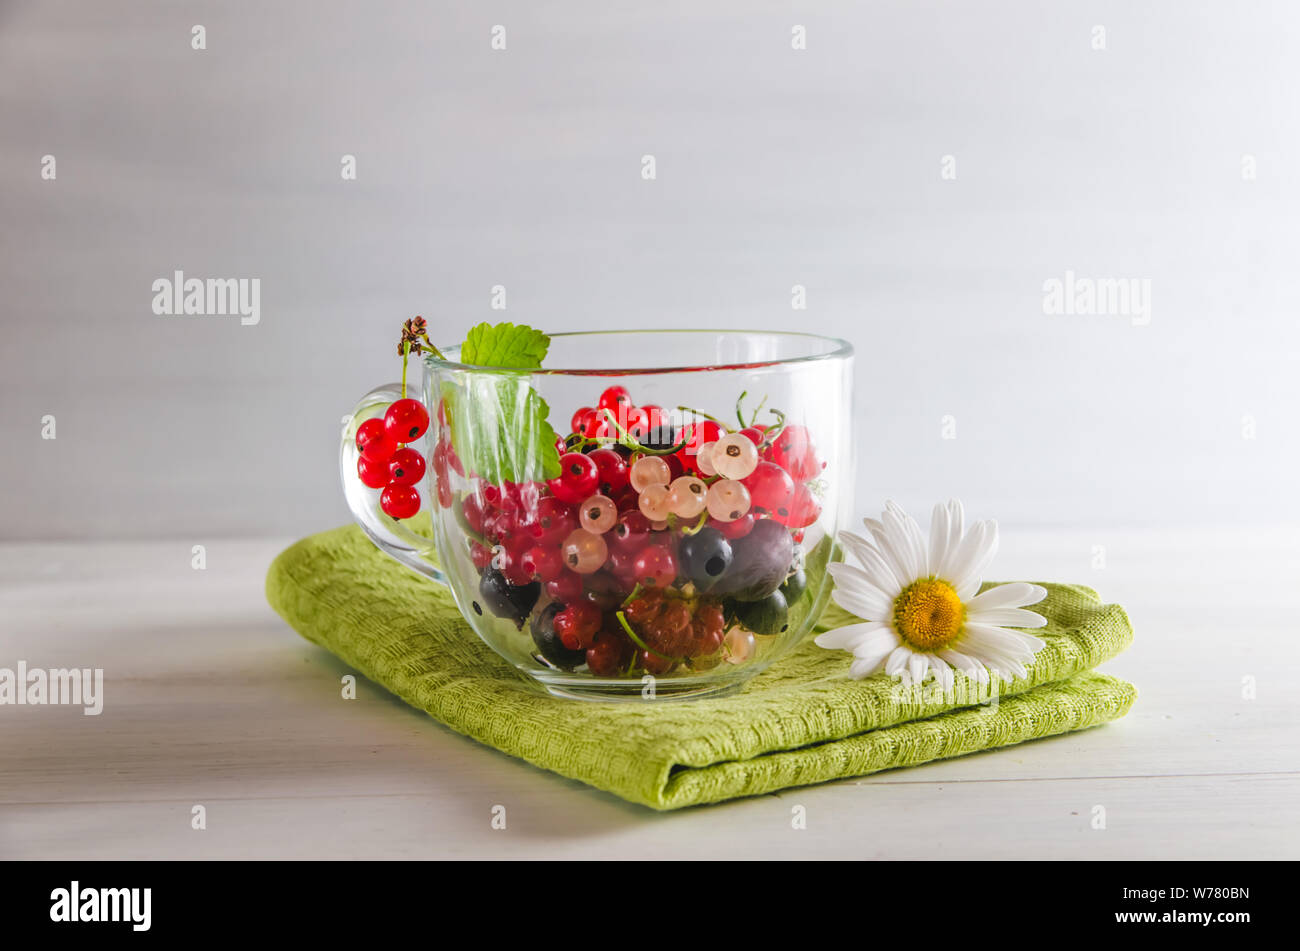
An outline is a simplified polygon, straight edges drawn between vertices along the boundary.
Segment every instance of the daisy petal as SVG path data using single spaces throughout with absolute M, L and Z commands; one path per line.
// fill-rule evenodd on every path
M 891 526 L 886 526 L 875 536 L 878 548 L 886 562 L 892 567 L 899 578 L 904 579 L 904 584 L 909 583 L 918 576 L 911 563 L 911 555 L 904 537 L 896 535 Z
M 999 626 L 1019 628 L 1041 628 L 1047 624 L 1047 619 L 1038 613 L 1020 608 L 995 608 L 995 609 L 968 611 L 968 618 L 973 622 Z
M 976 621 L 967 623 L 968 632 L 972 626 L 983 629 L 989 632 L 997 632 L 997 635 L 1004 639 L 1009 639 L 1019 645 L 1017 655 L 1026 655 L 1026 660 L 1034 653 L 1043 648 L 1046 642 L 1042 639 L 1025 631 L 1013 629 L 996 625 L 986 624 Z
M 980 611 L 996 608 L 1018 608 L 1037 603 L 1046 597 L 1047 591 L 1042 586 L 1021 582 L 1013 582 L 994 586 L 970 599 L 966 604 L 969 611 Z
M 931 575 L 940 576 L 947 553 L 949 526 L 949 509 L 944 503 L 937 503 L 933 508 L 930 529 L 930 538 L 928 556 L 928 571 Z
M 894 571 L 871 542 L 851 532 L 843 531 L 838 535 L 846 550 L 857 559 L 873 582 L 892 600 L 901 592 L 902 584 Z
M 859 590 L 841 587 L 836 587 L 831 594 L 836 604 L 852 614 L 869 621 L 882 621 L 891 615 L 891 607 L 882 598 L 865 590 Z
M 877 672 L 883 664 L 885 655 L 880 655 L 867 658 L 856 659 L 849 667 L 849 676 L 854 679 L 862 679 Z
M 1027 677 L 1028 673 L 1027 668 L 1021 663 L 1013 659 L 1003 659 L 989 665 L 989 669 L 1003 679 L 1008 680 Z
M 950 565 L 964 535 L 964 510 L 959 500 L 950 499 L 946 506 L 947 514 L 947 537 L 944 547 L 944 557 L 937 567 L 936 573 L 939 578 L 951 578 Z
M 956 668 L 960 670 L 968 677 L 978 680 L 979 672 L 983 670 L 983 665 L 973 658 L 954 650 L 948 649 L 939 652 L 939 656 Z
M 1017 651 L 996 649 L 985 645 L 967 647 L 967 652 L 991 671 L 1013 672 L 1020 676 L 1024 676 L 1026 672 L 1023 662 L 1031 657 Z
M 955 680 L 953 670 L 945 661 L 933 654 L 929 654 L 927 657 L 930 668 L 934 671 L 936 679 L 945 690 L 950 689 L 954 686 Z
M 924 541 L 917 524 L 900 506 L 889 499 L 881 519 L 897 548 L 898 554 L 902 561 L 908 577 L 913 579 L 924 575 L 927 570 L 927 560 Z
M 965 645 L 976 645 L 1015 656 L 1035 650 L 1034 641 L 1040 646 L 1044 643 L 1034 636 L 1013 631 L 997 626 L 972 622 L 968 622 L 961 636 L 961 643 Z
M 998 533 L 996 521 L 986 520 L 976 524 L 972 529 L 972 534 L 978 539 L 968 551 L 964 540 L 959 564 L 954 570 L 954 576 L 949 578 L 963 602 L 972 597 L 978 592 L 983 572 L 996 553 L 998 546 Z
M 885 671 L 888 675 L 893 676 L 899 674 L 906 668 L 908 661 L 912 654 L 911 650 L 904 645 L 900 645 L 888 656 L 885 667 Z
M 913 684 L 919 684 L 923 681 L 929 666 L 927 655 L 918 653 L 913 653 L 908 661 L 908 673 Z
M 814 640 L 817 645 L 824 648 L 851 651 L 874 633 L 884 631 L 892 634 L 886 626 L 878 622 L 853 624 L 831 630 L 818 635 Z
M 894 599 L 888 597 L 884 591 L 878 586 L 868 572 L 855 566 L 840 562 L 832 562 L 826 568 L 838 586 L 849 590 L 874 596 L 887 603 L 892 603 Z
M 860 659 L 879 652 L 882 657 L 887 655 L 901 643 L 900 638 L 891 628 L 886 626 L 868 633 L 853 649 L 853 653 Z

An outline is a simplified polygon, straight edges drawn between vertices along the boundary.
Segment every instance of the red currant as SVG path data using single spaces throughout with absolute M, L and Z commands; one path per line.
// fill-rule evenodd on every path
M 551 546 L 533 546 L 525 551 L 521 559 L 521 566 L 530 579 L 535 581 L 548 582 L 557 580 L 565 569 L 562 557 L 559 549 Z
M 649 415 L 644 408 L 631 407 L 626 411 L 627 419 L 623 425 L 634 438 L 641 441 L 649 437 L 651 429 L 649 419 Z
M 638 552 L 630 550 L 611 549 L 608 558 L 608 568 L 619 581 L 631 585 L 635 583 L 635 560 Z
M 765 453 L 764 457 L 782 467 L 798 482 L 808 481 L 821 471 L 822 465 L 817 458 L 807 427 L 796 424 L 792 424 L 785 427 L 777 436 L 773 444 Z
M 480 543 L 475 541 L 471 543 L 470 552 L 471 560 L 476 570 L 481 573 L 491 564 L 493 555 L 491 549 Z
M 483 534 L 485 515 L 482 503 L 476 494 L 471 493 L 465 496 L 461 503 L 461 509 L 466 524 L 474 533 Z
M 755 520 L 753 514 L 746 513 L 740 517 L 729 522 L 722 522 L 713 518 L 708 519 L 708 526 L 716 529 L 728 539 L 733 540 L 749 534 L 753 527 Z
M 397 449 L 397 443 L 388 436 L 382 419 L 369 419 L 359 425 L 356 436 L 356 444 L 362 455 L 373 462 L 379 463 L 387 461 Z
M 645 587 L 654 588 L 668 587 L 676 579 L 677 571 L 676 560 L 668 548 L 657 544 L 653 544 L 643 548 L 634 561 L 634 576 L 636 581 Z
M 466 473 L 462 462 L 452 446 L 448 443 L 445 451 L 447 463 L 454 472 L 463 477 Z
M 590 601 L 579 600 L 568 605 L 556 615 L 554 623 L 556 631 L 569 649 L 587 648 L 592 646 L 602 625 L 603 613 L 597 605 Z
M 603 448 L 590 452 L 589 457 L 596 465 L 600 490 L 603 494 L 612 497 L 629 484 L 629 467 L 623 457 L 613 449 Z
M 637 652 L 637 664 L 649 674 L 663 674 L 672 668 L 676 662 L 674 659 L 662 656 L 643 649 Z
M 564 610 L 560 610 L 554 617 L 552 623 L 554 631 L 566 648 L 570 650 L 577 650 L 581 645 L 575 629 L 575 624 L 571 615 Z
M 592 412 L 585 420 L 583 427 L 581 431 L 584 436 L 591 439 L 613 438 L 618 434 L 603 409 Z
M 649 541 L 650 523 L 639 510 L 621 512 L 619 519 L 609 533 L 609 543 L 616 551 L 629 552 L 639 551 Z
M 771 461 L 762 461 L 749 476 L 740 481 L 750 492 L 752 509 L 769 514 L 787 510 L 794 491 L 794 483 L 785 469 Z
M 425 433 L 429 424 L 429 416 L 424 406 L 417 400 L 410 398 L 396 400 L 387 410 L 384 417 L 384 425 L 389 438 L 398 443 L 406 443 L 416 440 Z
M 451 508 L 454 502 L 454 495 L 449 480 L 444 476 L 437 479 L 435 483 L 436 496 L 439 504 L 444 509 Z
M 639 597 L 630 602 L 625 609 L 625 616 L 632 624 L 639 625 L 647 624 L 659 615 L 663 607 L 663 601 L 662 592 L 655 590 L 644 591 Z
M 561 500 L 577 505 L 595 493 L 599 486 L 599 475 L 596 463 L 588 456 L 582 453 L 570 452 L 560 458 L 561 475 L 547 483 L 554 495 Z
M 419 451 L 413 448 L 407 447 L 397 451 L 388 462 L 388 472 L 392 483 L 402 485 L 417 485 L 425 473 L 426 466 L 424 458 Z
M 573 433 L 584 433 L 586 428 L 587 421 L 596 413 L 595 409 L 591 407 L 581 407 L 576 410 L 571 418 L 571 426 L 570 431 Z
M 364 451 L 366 445 L 371 441 L 385 436 L 386 432 L 382 418 L 372 418 L 364 421 L 358 425 L 355 440 L 358 450 Z
M 540 500 L 535 511 L 523 525 L 524 531 L 535 545 L 558 548 L 561 543 L 574 529 L 578 528 L 578 518 L 574 506 L 555 497 L 547 497 Z
M 646 415 L 648 421 L 652 427 L 666 426 L 669 421 L 668 413 L 660 406 L 656 404 L 646 404 L 640 407 L 640 408 Z
M 587 664 L 591 673 L 597 676 L 614 676 L 624 671 L 632 656 L 633 647 L 622 634 L 607 630 L 602 630 L 597 634 L 592 646 L 588 648 L 586 655 Z
M 716 441 L 723 433 L 722 427 L 717 423 L 711 420 L 700 420 L 683 430 L 683 436 L 686 440 L 686 445 L 671 458 L 676 459 L 682 466 L 684 473 L 699 473 L 696 464 L 696 456 L 700 447 L 707 443 Z
M 492 566 L 508 576 L 512 572 L 517 574 L 522 572 L 520 564 L 523 555 L 519 552 L 511 550 L 507 545 L 499 543 L 492 548 Z
M 571 602 L 581 598 L 583 594 L 584 585 L 582 576 L 567 569 L 563 569 L 560 575 L 555 579 L 545 583 L 545 589 L 548 596 L 554 600 L 564 602 Z
M 388 485 L 390 480 L 387 463 L 372 461 L 363 455 L 358 457 L 357 464 L 358 475 L 361 482 L 369 488 L 380 489 Z
M 534 482 L 518 483 L 508 482 L 503 488 L 502 508 L 514 512 L 518 515 L 521 524 L 531 520 L 537 511 L 541 497 L 542 484 Z
M 502 543 L 522 554 L 525 551 L 533 547 L 540 547 L 529 528 L 529 522 L 522 513 L 511 512 L 509 516 L 510 521 L 498 527 L 505 529 L 501 533 Z
M 757 446 L 762 442 L 764 435 L 764 428 L 760 427 L 748 427 L 740 430 L 740 434 L 745 436 Z
M 439 478 L 446 478 L 448 474 L 447 445 L 442 442 L 438 442 L 435 446 L 430 459 L 434 472 L 435 476 Z
M 599 398 L 597 406 L 598 409 L 607 409 L 613 412 L 617 418 L 622 407 L 631 408 L 632 402 L 628 391 L 624 386 L 615 385 L 604 390 Z
M 384 489 L 380 499 L 380 505 L 383 512 L 394 519 L 402 519 L 409 518 L 417 514 L 420 508 L 420 499 L 418 491 L 413 486 L 401 485 L 391 485 Z
M 789 505 L 787 514 L 775 516 L 788 527 L 796 529 L 802 529 L 816 522 L 821 513 L 821 505 L 806 485 L 798 485 L 795 490 Z
M 492 509 L 499 509 L 503 498 L 503 490 L 498 486 L 480 480 L 477 490 L 477 494 L 481 497 L 487 508 Z

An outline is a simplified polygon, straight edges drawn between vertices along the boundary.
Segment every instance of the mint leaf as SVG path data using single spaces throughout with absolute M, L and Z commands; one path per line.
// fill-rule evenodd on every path
M 453 446 L 466 469 L 492 483 L 542 481 L 560 476 L 559 454 L 555 447 L 556 433 L 548 422 L 549 407 L 524 374 L 497 374 L 471 370 L 457 372 L 455 381 L 443 382 L 442 393 L 448 414 Z M 493 326 L 485 323 L 472 328 L 460 353 L 460 362 L 485 367 L 497 367 L 526 370 L 539 368 L 549 346 L 549 337 L 527 326 L 504 323 Z
M 550 339 L 547 335 L 528 326 L 505 323 L 494 325 L 481 323 L 470 330 L 460 352 L 460 362 L 473 365 L 508 368 L 529 369 L 540 368 L 549 347 Z

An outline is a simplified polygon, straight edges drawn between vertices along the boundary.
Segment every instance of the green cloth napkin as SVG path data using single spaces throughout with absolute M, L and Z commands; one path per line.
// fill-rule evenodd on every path
M 859 682 L 846 677 L 851 655 L 819 648 L 809 639 L 730 697 L 692 701 L 604 703 L 555 699 L 534 686 L 477 638 L 460 616 L 449 592 L 380 553 L 354 525 L 314 535 L 295 544 L 275 558 L 267 577 L 267 599 L 294 629 L 409 703 L 457 731 L 531 763 L 655 809 L 672 809 L 849 777 L 985 750 L 1098 725 L 1126 714 L 1137 694 L 1131 684 L 1090 670 L 1122 650 L 1131 642 L 1132 630 L 1122 607 L 1102 604 L 1091 588 L 1048 583 L 1049 596 L 1033 608 L 1048 617 L 1048 626 L 1035 632 L 1046 640 L 1027 677 L 1002 686 L 995 703 L 958 673 L 957 682 L 972 692 L 957 700 L 929 686 L 906 691 L 883 673 Z M 821 630 L 851 621 L 850 617 L 834 607 L 822 620 Z

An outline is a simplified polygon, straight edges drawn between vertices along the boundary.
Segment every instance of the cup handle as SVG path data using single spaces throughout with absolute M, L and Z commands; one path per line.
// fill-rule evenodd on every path
M 392 519 L 380 509 L 381 490 L 369 488 L 361 482 L 357 472 L 357 463 L 360 453 L 356 445 L 356 433 L 360 424 L 370 418 L 382 417 L 388 406 L 402 397 L 400 384 L 393 383 L 372 390 L 362 398 L 344 422 L 339 453 L 340 474 L 346 501 L 353 517 L 373 543 L 381 550 L 421 575 L 444 585 L 448 584 L 447 577 L 438 566 L 434 539 L 415 532 L 403 521 Z M 426 485 L 419 486 L 423 511 L 429 512 L 436 501 L 431 497 Z M 427 432 L 417 447 L 428 461 L 429 455 L 426 446 L 430 437 Z

